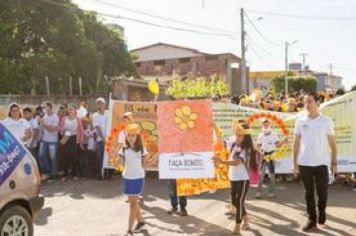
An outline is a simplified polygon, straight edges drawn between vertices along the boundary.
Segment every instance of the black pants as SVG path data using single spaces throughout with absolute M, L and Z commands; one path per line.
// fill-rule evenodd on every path
M 315 189 L 318 196 L 318 200 L 319 222 L 320 224 L 324 224 L 326 219 L 326 211 L 325 213 L 326 208 L 328 192 L 327 193 L 328 187 L 328 182 L 329 178 L 328 171 L 328 167 L 324 165 L 320 166 L 313 167 L 305 166 L 299 166 L 301 180 L 302 180 L 305 191 L 305 197 L 307 205 L 307 210 L 310 221 L 316 222 L 317 218 L 316 210 L 315 195 Z
M 97 157 L 97 152 L 93 150 L 87 150 L 85 151 L 86 167 L 87 167 L 85 171 L 85 175 L 88 177 L 94 178 L 97 177 L 98 162 Z
M 243 180 L 239 181 L 231 181 L 231 201 L 233 205 L 236 209 L 237 210 L 236 215 L 236 222 L 237 224 L 241 224 L 242 218 L 246 215 L 245 202 L 245 198 L 249 188 L 249 180 Z
M 187 197 L 185 196 L 178 196 L 177 193 L 177 184 L 175 179 L 169 179 L 168 181 L 169 193 L 170 201 L 172 208 L 178 209 L 178 204 L 179 204 L 181 211 L 186 210 L 187 204 Z
M 77 176 L 79 167 L 78 157 L 77 152 L 78 148 L 78 144 L 76 142 L 76 136 L 71 136 L 66 143 L 64 147 L 63 166 L 64 176 L 68 176 L 70 167 L 71 169 L 72 176 Z

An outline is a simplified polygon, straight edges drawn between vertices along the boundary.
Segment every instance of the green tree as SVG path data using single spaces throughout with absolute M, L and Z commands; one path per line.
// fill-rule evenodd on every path
M 288 77 L 288 91 L 289 93 L 293 93 L 301 90 L 302 89 L 305 91 L 309 92 L 316 91 L 317 86 L 317 82 L 315 78 L 313 77 L 305 77 L 301 76 L 299 77 Z M 277 77 L 273 79 L 272 79 L 270 83 L 270 85 L 274 93 L 280 93 L 285 91 L 285 78 L 283 77 Z
M 78 92 L 77 78 L 82 77 L 84 93 L 104 92 L 105 87 L 104 75 L 110 76 L 135 73 L 134 65 L 125 43 L 118 34 L 97 20 L 95 13 L 88 13 L 81 10 L 69 0 L 52 0 L 47 2 L 35 0 L 5 0 L 0 2 L 0 84 L 1 82 L 0 93 L 29 93 L 33 91 L 39 94 L 45 93 L 45 77 L 49 77 L 51 93 L 60 94 L 68 94 L 69 78 L 73 78 L 74 93 Z

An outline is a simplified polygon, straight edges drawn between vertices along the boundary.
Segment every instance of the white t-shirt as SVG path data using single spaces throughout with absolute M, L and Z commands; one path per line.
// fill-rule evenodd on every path
M 87 150 L 89 150 L 94 151 L 95 149 L 95 141 L 94 137 L 96 133 L 96 130 L 95 129 L 91 129 L 89 128 L 84 131 L 85 142 L 87 145 Z
M 125 166 L 124 164 L 124 166 L 123 177 L 127 179 L 140 179 L 145 177 L 145 172 L 143 168 L 143 158 L 147 155 L 147 151 L 145 147 L 143 150 L 143 154 L 142 152 L 136 152 L 132 149 L 123 147 L 125 148 L 121 148 L 119 152 L 119 156 L 124 159 Z
M 58 142 L 58 131 L 50 132 L 44 128 L 43 127 L 44 132 L 43 135 L 42 140 L 46 142 Z M 46 114 L 43 118 L 44 124 L 46 125 L 58 127 L 59 121 L 59 119 L 57 115 L 53 113 L 52 115 L 48 115 Z
M 76 135 L 76 130 L 77 126 L 76 119 L 74 119 L 72 120 L 67 117 L 66 116 L 64 123 L 64 133 L 69 132 L 70 134 L 70 136 L 72 136 Z
M 329 165 L 330 161 L 330 153 L 328 140 L 327 135 L 334 135 L 334 125 L 332 120 L 328 117 L 324 116 L 321 113 L 317 118 L 311 119 L 305 114 L 300 115 L 295 122 L 294 135 L 301 135 L 300 148 L 299 146 L 298 164 L 304 166 L 312 166 Z
M 32 130 L 33 135 L 35 134 L 34 130 L 37 130 L 37 135 L 40 135 L 38 134 L 39 132 L 39 125 L 37 119 L 33 118 L 27 123 L 29 123 Z M 31 137 L 28 141 L 27 139 L 26 146 L 32 148 L 33 148 L 37 146 L 36 143 L 37 145 L 36 141 L 38 140 L 34 140 L 33 141 L 34 137 Z
M 265 132 L 260 133 L 257 140 L 257 144 L 261 145 L 261 150 L 262 148 L 263 152 L 271 152 L 275 150 L 276 149 L 276 145 L 279 141 L 278 135 L 274 132 L 273 131 L 268 134 L 263 133 Z
M 242 162 L 240 162 L 240 164 L 236 166 L 229 166 L 229 179 L 232 181 L 249 180 L 249 175 L 246 168 L 245 164 Z M 241 151 L 241 148 L 237 145 L 235 144 L 232 150 L 231 149 L 232 147 L 235 142 L 228 141 L 226 144 L 229 152 L 229 161 L 234 160 L 234 154 L 236 153 L 240 153 L 239 156 L 241 158 L 246 162 L 245 151 Z
M 104 114 L 98 113 L 100 112 L 95 112 L 93 115 L 93 126 L 96 127 L 100 127 L 102 131 L 104 137 L 108 136 L 107 135 L 107 130 L 106 130 L 108 119 L 109 112 L 106 110 L 105 109 Z M 97 141 L 98 142 L 102 141 L 102 139 L 98 134 Z
M 77 111 L 77 116 L 80 120 L 81 119 L 87 116 L 88 112 L 86 108 L 82 106 L 81 105 Z
M 25 131 L 26 129 L 30 129 L 31 127 L 28 121 L 22 118 L 18 119 L 20 120 L 15 120 L 9 117 L 5 119 L 4 119 L 2 123 L 14 136 L 18 138 L 19 141 L 23 142 L 23 139 L 25 135 Z

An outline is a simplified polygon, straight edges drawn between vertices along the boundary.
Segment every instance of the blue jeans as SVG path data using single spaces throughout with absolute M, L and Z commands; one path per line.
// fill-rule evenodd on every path
M 179 203 L 180 208 L 181 212 L 183 210 L 186 210 L 187 204 L 187 197 L 185 196 L 177 196 L 177 188 L 176 181 L 175 179 L 172 179 L 168 180 L 169 193 L 170 201 L 172 208 L 177 208 Z
M 58 143 L 56 142 L 48 142 L 42 141 L 40 144 L 39 157 L 40 169 L 42 174 L 49 174 L 53 177 L 57 175 L 57 149 Z M 50 167 L 47 159 L 47 153 L 49 149 L 50 163 Z

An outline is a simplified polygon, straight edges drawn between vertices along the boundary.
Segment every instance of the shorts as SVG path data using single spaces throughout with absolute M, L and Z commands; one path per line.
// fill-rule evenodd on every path
M 143 193 L 144 185 L 144 180 L 143 178 L 139 179 L 125 179 L 125 178 L 123 179 L 124 183 L 124 194 L 127 195 L 140 195 Z

